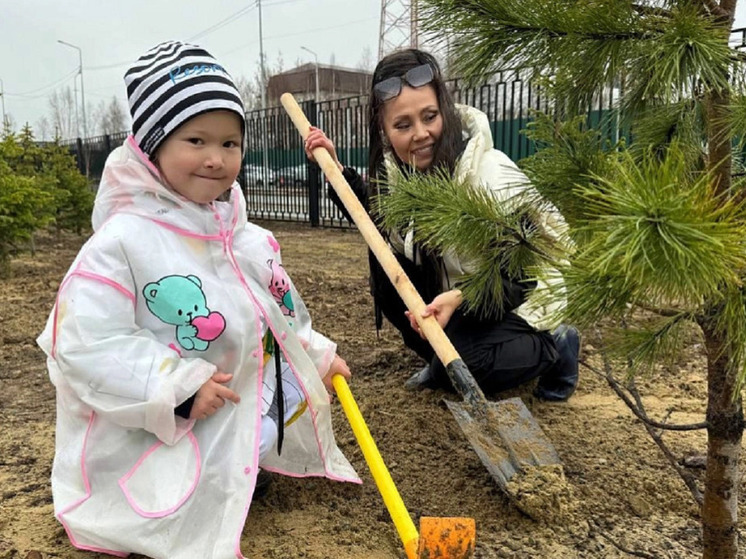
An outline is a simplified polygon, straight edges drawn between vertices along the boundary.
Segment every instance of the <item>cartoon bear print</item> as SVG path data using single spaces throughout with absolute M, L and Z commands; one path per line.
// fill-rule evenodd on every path
M 290 290 L 290 282 L 284 269 L 284 267 L 272 259 L 268 259 L 268 264 L 272 271 L 272 275 L 269 288 L 270 292 L 282 310 L 283 315 L 293 317 L 295 316 L 294 307 Z
M 149 283 L 144 287 L 143 292 L 148 309 L 158 318 L 166 324 L 176 325 L 176 339 L 180 346 L 186 350 L 205 351 L 209 346 L 209 342 L 214 340 L 225 330 L 225 318 L 218 312 L 211 312 L 207 306 L 200 279 L 193 275 L 184 276 L 178 275 L 166 276 L 155 282 Z

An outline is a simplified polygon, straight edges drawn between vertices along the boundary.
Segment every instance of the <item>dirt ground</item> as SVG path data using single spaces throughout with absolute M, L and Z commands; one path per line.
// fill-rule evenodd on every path
M 367 291 L 366 246 L 357 232 L 313 228 L 300 224 L 266 223 L 282 244 L 286 268 L 303 295 L 319 331 L 337 341 L 354 374 L 351 388 L 415 524 L 421 516 L 467 516 L 477 520 L 476 558 L 617 558 L 636 557 L 684 559 L 702 556 L 698 511 L 687 489 L 639 423 L 599 376 L 583 368 L 578 392 L 565 404 L 538 403 L 531 395 L 531 385 L 500 397 L 520 395 L 559 452 L 572 494 L 572 506 L 560 517 L 536 521 L 524 515 L 501 493 L 442 401 L 458 397 L 442 392 L 406 392 L 402 382 L 422 364 L 406 350 L 390 325 L 376 337 L 371 300 Z M 42 351 L 34 344 L 52 305 L 58 284 L 83 241 L 80 237 L 40 235 L 35 256 L 23 255 L 12 261 L 13 278 L 0 285 L 0 559 L 84 558 L 98 555 L 73 549 L 54 515 L 49 481 L 54 449 L 55 407 L 54 390 L 48 379 Z M 265 499 L 252 505 L 243 536 L 243 551 L 249 558 L 366 559 L 405 558 L 398 537 L 338 402 L 335 402 L 335 431 L 339 444 L 365 481 L 361 487 L 317 479 L 305 480 L 277 477 Z M 679 364 L 637 380 L 650 416 L 677 424 L 702 421 L 706 387 L 699 341 L 694 335 Z M 664 437 L 677 457 L 705 450 L 704 432 L 667 433 Z M 583 332 L 583 357 L 600 368 L 593 333 Z M 701 481 L 702 470 L 691 470 Z M 741 499 L 741 519 L 746 509 Z

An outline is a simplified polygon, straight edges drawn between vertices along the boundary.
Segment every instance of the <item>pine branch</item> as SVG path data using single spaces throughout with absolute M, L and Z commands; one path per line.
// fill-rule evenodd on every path
M 577 2 L 553 0 L 424 0 L 422 11 L 425 31 L 436 38 L 448 37 L 451 67 L 462 77 L 475 80 L 507 66 L 533 67 L 535 76 L 552 76 L 558 98 L 582 113 L 596 93 L 623 73 L 627 75 L 628 84 L 622 106 L 628 109 L 638 109 L 657 99 L 676 99 L 698 82 L 712 89 L 728 89 L 727 76 L 734 54 L 723 39 L 722 26 L 714 17 L 703 14 L 703 9 L 688 2 L 677 3 L 666 9 L 618 1 Z
M 633 4 L 632 7 L 636 13 L 645 16 L 655 16 L 659 18 L 671 18 L 671 11 L 668 9 L 655 6 L 651 6 L 639 4 Z
M 743 239 L 746 235 L 746 217 L 744 208 L 731 200 L 713 196 L 710 176 L 689 167 L 692 162 L 676 143 L 672 143 L 662 158 L 656 153 L 647 153 L 638 162 L 627 152 L 619 162 L 614 162 L 615 174 L 597 178 L 598 186 L 591 184 L 583 188 L 581 193 L 587 200 L 587 212 L 596 216 L 583 229 L 592 240 L 583 246 L 573 259 L 582 282 L 589 274 L 603 276 L 608 274 L 621 275 L 633 301 L 676 301 L 688 307 L 694 307 L 710 294 L 718 293 L 724 285 L 741 285 L 740 272 L 746 268 L 746 255 L 743 250 Z
M 520 162 L 522 168 L 538 192 L 558 208 L 569 225 L 574 226 L 588 218 L 585 202 L 576 188 L 568 188 L 568 185 L 580 185 L 587 186 L 596 180 L 592 177 L 606 174 L 611 160 L 616 158 L 615 149 L 619 146 L 609 145 L 599 130 L 588 129 L 586 115 L 576 117 L 565 122 L 556 120 L 551 116 L 540 113 L 535 113 L 524 134 L 538 146 L 536 153 Z
M 524 195 L 517 195 L 498 201 L 495 194 L 482 186 L 474 186 L 467 182 L 451 179 L 446 172 L 439 170 L 430 174 L 414 173 L 409 176 L 392 175 L 382 189 L 386 193 L 373 201 L 386 229 L 399 232 L 403 238 L 409 232 L 421 247 L 438 253 L 455 254 L 468 272 L 459 285 L 468 308 L 476 310 L 483 316 L 501 316 L 504 304 L 503 280 L 527 285 L 540 271 L 561 261 L 566 251 L 556 238 L 558 233 L 549 229 L 546 216 L 551 214 L 551 206 L 545 201 Z M 515 174 L 516 186 L 526 179 L 516 169 Z
M 643 302 L 633 302 L 632 304 L 636 307 L 662 317 L 672 318 L 681 316 L 682 312 L 678 310 L 671 308 L 663 308 L 655 307 Z M 696 319 L 696 315 L 691 315 L 691 317 Z

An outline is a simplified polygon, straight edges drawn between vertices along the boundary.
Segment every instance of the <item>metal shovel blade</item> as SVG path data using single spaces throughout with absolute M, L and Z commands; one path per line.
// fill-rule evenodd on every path
M 504 492 L 509 493 L 508 482 L 517 474 L 529 468 L 561 464 L 559 457 L 552 444 L 520 398 L 515 397 L 497 402 L 486 402 L 482 405 L 475 406 L 465 402 L 461 403 L 446 401 L 447 406 L 453 414 L 466 437 L 482 462 Z

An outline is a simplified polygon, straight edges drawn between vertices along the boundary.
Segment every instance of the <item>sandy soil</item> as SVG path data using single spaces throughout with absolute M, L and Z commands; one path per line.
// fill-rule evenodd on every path
M 609 558 L 644 557 L 687 559 L 702 556 L 698 511 L 688 491 L 640 424 L 600 377 L 582 368 L 580 388 L 570 402 L 559 404 L 540 403 L 531 397 L 531 386 L 498 397 L 520 396 L 553 443 L 562 460 L 569 498 L 561 513 L 536 521 L 521 513 L 499 489 L 462 433 L 443 399 L 459 400 L 444 392 L 409 393 L 403 389 L 403 381 L 422 364 L 404 348 L 390 325 L 376 337 L 371 301 L 367 291 L 366 245 L 355 231 L 313 229 L 306 225 L 269 223 L 283 247 L 285 265 L 311 310 L 316 329 L 335 339 L 353 371 L 352 391 L 415 523 L 423 516 L 466 516 L 477 520 L 477 558 Z M 54 450 L 55 392 L 47 377 L 43 355 L 34 343 L 50 310 L 58 284 L 83 241 L 79 236 L 39 236 L 36 256 L 24 255 L 12 261 L 13 278 L 0 283 L 0 559 L 83 558 L 97 555 L 74 550 L 54 516 L 49 481 Z M 341 447 L 365 481 L 362 486 L 349 486 L 322 480 L 300 480 L 277 477 L 265 499 L 252 506 L 244 532 L 243 553 L 252 558 L 363 559 L 405 558 L 399 539 L 338 402 L 334 427 Z M 699 341 L 694 334 L 679 363 L 637 380 L 650 416 L 679 424 L 702 421 L 706 389 Z M 668 433 L 664 437 L 677 457 L 704 451 L 704 432 Z M 583 357 L 600 368 L 593 333 L 584 332 Z M 690 470 L 702 481 L 702 470 Z

